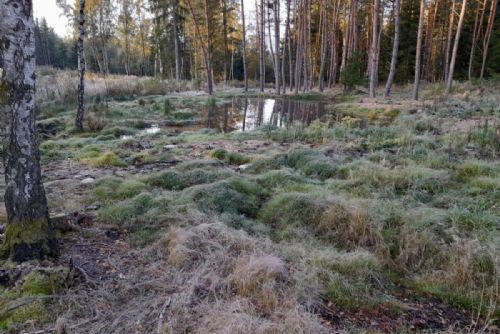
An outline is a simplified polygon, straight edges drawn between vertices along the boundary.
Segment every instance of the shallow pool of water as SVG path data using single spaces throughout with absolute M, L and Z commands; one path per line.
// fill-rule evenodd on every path
M 318 101 L 309 101 L 285 99 L 236 98 L 232 98 L 216 105 L 207 107 L 204 113 L 204 117 L 201 122 L 200 126 L 219 130 L 223 132 L 244 131 L 250 131 L 265 126 L 272 126 L 280 128 L 288 128 L 292 126 L 307 126 L 316 119 L 322 120 L 325 116 L 325 103 Z

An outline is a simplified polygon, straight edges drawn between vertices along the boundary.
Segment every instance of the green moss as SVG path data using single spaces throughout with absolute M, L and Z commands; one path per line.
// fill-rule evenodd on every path
M 67 277 L 69 272 L 68 268 L 64 267 L 56 267 L 49 270 L 35 270 L 29 273 L 25 278 L 20 290 L 22 296 L 50 295 L 62 290 L 66 282 Z
M 31 302 L 27 305 L 20 306 L 9 312 L 3 313 L 2 314 L 0 310 L 0 329 L 7 330 L 18 325 L 24 324 L 28 321 L 32 321 L 36 324 L 41 324 L 46 323 L 49 319 L 46 306 L 42 301 L 37 300 Z
M 49 237 L 50 239 L 48 223 L 46 219 L 39 219 L 31 221 L 7 224 L 5 234 L 5 240 L 0 250 L 0 252 L 4 257 L 9 256 L 19 257 L 19 256 L 23 257 L 22 254 L 17 254 L 17 247 L 25 248 L 26 245 L 29 246 L 30 250 L 41 256 L 52 254 L 52 250 L 49 244 Z

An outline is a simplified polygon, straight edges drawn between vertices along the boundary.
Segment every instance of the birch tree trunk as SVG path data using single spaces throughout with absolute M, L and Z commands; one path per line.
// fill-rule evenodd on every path
M 390 94 L 396 70 L 400 38 L 400 16 L 401 0 L 395 0 L 394 11 L 394 18 L 395 20 L 394 25 L 395 29 L 393 46 L 391 61 L 390 70 L 384 92 L 384 98 L 388 98 Z
M 377 74 L 378 70 L 377 63 L 377 56 L 378 52 L 377 51 L 379 43 L 378 42 L 378 36 L 379 36 L 378 32 L 379 24 L 378 25 L 379 14 L 380 0 L 374 0 L 374 7 L 372 21 L 372 39 L 371 54 L 370 61 L 371 59 L 370 72 L 370 97 L 374 99 L 376 95 L 377 81 Z
M 79 31 L 79 35 L 77 47 L 78 59 L 79 80 L 78 91 L 78 106 L 75 123 L 75 126 L 78 131 L 83 131 L 83 122 L 85 110 L 84 101 L 84 91 L 85 87 L 84 83 L 85 67 L 84 42 L 84 38 L 85 32 L 84 28 L 85 24 L 85 0 L 79 0 L 79 16 L 78 21 Z
M 446 44 L 445 57 L 444 68 L 445 66 L 444 73 L 444 79 L 446 83 L 448 78 L 449 64 L 449 60 L 451 48 L 451 43 L 454 25 L 455 10 L 456 4 L 456 0 L 452 0 L 452 7 L 451 9 L 449 23 L 447 40 Z
M 245 19 L 244 4 L 244 0 L 241 0 L 241 5 L 242 25 L 242 35 L 243 33 L 242 40 L 242 46 L 243 50 L 242 54 L 243 62 L 244 79 L 245 85 L 245 92 L 249 91 L 248 90 L 248 77 L 247 72 L 246 51 L 246 34 Z
M 0 0 L 0 11 L 2 15 L 0 22 L 0 33 L 2 37 L 0 47 L 0 57 L 3 61 L 3 70 L 0 79 L 0 108 L 3 130 L 3 146 L 7 152 L 4 160 L 6 185 L 5 200 L 8 222 L 6 228 L 5 241 L 1 248 L 1 254 L 17 262 L 33 259 L 40 259 L 57 254 L 57 246 L 53 236 L 41 174 L 39 149 L 36 137 L 35 113 L 35 44 L 32 0 Z
M 413 99 L 418 100 L 420 81 L 421 64 L 422 52 L 423 27 L 424 24 L 425 8 L 426 7 L 425 0 L 420 0 L 420 8 L 419 21 L 417 37 L 416 57 L 415 68 L 415 76 L 413 92 Z
M 456 33 L 450 64 L 449 72 L 447 80 L 446 88 L 445 93 L 449 94 L 451 90 L 453 79 L 454 70 L 458 49 L 460 36 L 464 21 L 467 3 L 467 0 L 463 0 L 460 16 Z

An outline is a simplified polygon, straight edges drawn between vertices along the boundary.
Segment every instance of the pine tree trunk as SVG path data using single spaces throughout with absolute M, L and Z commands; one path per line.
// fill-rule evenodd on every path
M 180 59 L 178 33 L 178 0 L 173 0 L 173 19 L 172 23 L 173 27 L 174 50 L 175 60 L 175 78 L 176 82 L 179 82 L 181 78 L 180 77 Z
M 85 32 L 84 28 L 85 22 L 85 0 L 80 0 L 79 3 L 80 4 L 79 11 L 79 35 L 77 47 L 78 59 L 79 80 L 78 91 L 78 106 L 75 123 L 75 126 L 78 131 L 83 131 L 83 122 L 85 110 L 84 101 L 84 84 L 85 66 L 84 43 L 84 38 Z
M 206 50 L 207 58 L 206 56 L 207 61 L 206 68 L 207 66 L 207 71 L 208 91 L 209 95 L 213 95 L 213 76 L 212 71 L 211 48 L 211 31 L 209 11 L 209 7 L 208 0 L 205 0 L 205 4 L 204 8 L 205 12 L 205 19 L 207 35 L 207 45 Z
M 265 56 L 266 50 L 266 37 L 264 13 L 264 0 L 260 0 L 260 13 L 255 16 L 260 19 L 257 25 L 260 29 L 259 30 L 260 34 L 259 43 L 260 49 L 259 55 L 260 69 L 260 91 L 263 92 L 266 84 L 266 54 Z
M 486 68 L 486 62 L 488 54 L 489 44 L 496 14 L 497 2 L 497 0 L 492 0 L 488 22 L 487 28 L 483 42 L 483 56 L 481 69 L 480 76 L 480 80 L 482 80 L 484 76 L 485 66 Z
M 244 76 L 245 88 L 245 92 L 249 91 L 248 90 L 248 78 L 247 71 L 246 50 L 246 32 L 245 19 L 244 4 L 244 0 L 241 0 L 241 5 L 242 25 L 242 35 L 243 33 L 242 40 L 242 45 L 243 51 L 242 49 L 243 65 Z
M 453 80 L 454 70 L 457 55 L 461 31 L 463 26 L 465 15 L 467 3 L 467 0 L 463 0 L 462 5 L 462 7 L 459 20 L 455 38 L 454 43 L 454 45 L 451 58 L 449 72 L 447 80 L 446 89 L 444 93 L 449 94 L 451 90 Z
M 471 81 L 472 79 L 473 71 L 474 55 L 480 30 L 483 25 L 483 22 L 486 5 L 487 0 L 485 0 L 481 3 L 479 0 L 477 4 L 477 9 L 475 17 L 474 24 L 473 34 L 471 48 L 469 59 L 468 76 L 468 80 Z M 482 9 L 481 7 L 482 4 Z
M 278 0 L 274 0 L 273 6 L 274 14 L 275 41 L 275 90 L 277 95 L 280 95 L 281 91 L 280 80 L 281 71 L 280 60 L 280 28 L 279 11 Z
M 323 20 L 322 24 L 321 45 L 320 65 L 320 69 L 318 77 L 319 84 L 319 88 L 320 92 L 324 92 L 324 71 L 326 59 L 327 45 L 327 24 L 328 20 L 327 15 L 327 4 L 323 2 L 322 11 Z
M 57 245 L 53 236 L 41 175 L 40 158 L 36 136 L 35 87 L 35 49 L 33 9 L 32 0 L 0 0 L 0 11 L 2 15 L 0 26 L 3 47 L 0 52 L 4 70 L 0 79 L 0 108 L 3 131 L 3 146 L 6 151 L 4 160 L 6 188 L 5 201 L 8 222 L 6 228 L 5 241 L 1 248 L 2 255 L 20 263 L 32 259 L 40 259 L 57 255 Z
M 420 81 L 421 66 L 422 50 L 423 28 L 424 23 L 425 9 L 425 0 L 420 0 L 420 8 L 419 21 L 417 37 L 416 57 L 415 68 L 415 76 L 413 94 L 413 99 L 418 100 Z
M 401 0 L 396 0 L 394 10 L 394 17 L 395 21 L 394 24 L 395 30 L 393 46 L 391 61 L 390 70 L 384 92 L 384 98 L 389 97 L 394 79 L 395 74 L 396 70 L 400 38 L 400 16 Z
M 379 32 L 378 34 L 379 22 L 378 24 L 379 14 L 380 0 L 374 0 L 374 7 L 372 21 L 372 39 L 371 54 L 370 61 L 371 59 L 370 74 L 370 97 L 374 99 L 376 95 L 377 81 L 377 74 L 378 70 L 377 63 L 377 56 L 378 42 Z
M 223 34 L 223 41 L 224 45 L 223 60 L 223 66 L 224 74 L 223 72 L 224 80 L 224 85 L 228 84 L 227 83 L 228 73 L 227 67 L 228 69 L 227 59 L 228 61 L 228 52 L 227 23 L 227 7 L 226 0 L 222 0 L 222 12 Z
M 208 6 L 208 0 L 205 0 L 204 5 L 204 9 L 206 28 L 207 32 L 206 41 L 206 46 L 203 40 L 199 26 L 196 19 L 195 13 L 190 0 L 186 1 L 189 11 L 193 19 L 194 24 L 197 37 L 201 46 L 205 65 L 207 81 L 207 91 L 209 95 L 213 95 L 213 84 L 211 64 L 211 55 L 210 48 L 211 50 L 210 35 L 210 28 Z M 193 54 L 196 55 L 196 53 Z M 196 59 L 195 62 L 196 65 Z

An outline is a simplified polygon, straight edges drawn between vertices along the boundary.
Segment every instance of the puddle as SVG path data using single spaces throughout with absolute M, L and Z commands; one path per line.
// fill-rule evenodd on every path
M 120 139 L 125 140 L 131 139 L 135 137 L 141 137 L 143 136 L 155 134 L 161 131 L 160 127 L 157 125 L 155 124 L 151 126 L 151 127 L 143 129 L 136 134 L 134 135 L 122 135 L 120 138 Z
M 234 98 L 221 104 L 214 106 L 207 107 L 204 117 L 200 125 L 207 128 L 216 129 L 222 132 L 249 131 L 265 126 L 272 126 L 280 128 L 288 128 L 294 126 L 307 126 L 313 121 L 318 119 L 323 120 L 326 115 L 324 102 L 283 99 L 236 98 Z

